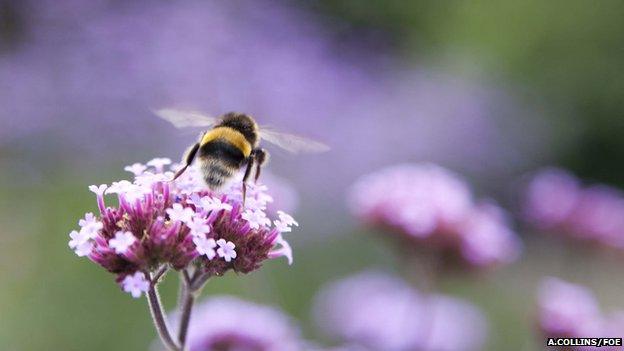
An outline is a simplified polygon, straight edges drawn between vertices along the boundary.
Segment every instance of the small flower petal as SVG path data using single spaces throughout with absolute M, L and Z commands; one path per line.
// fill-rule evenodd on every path
M 103 223 L 97 220 L 93 213 L 86 213 L 84 219 L 79 220 L 78 224 L 81 228 L 81 234 L 90 239 L 94 239 L 97 235 L 99 231 L 103 228 Z
M 125 277 L 121 284 L 124 291 L 130 293 L 134 298 L 138 298 L 145 292 L 149 291 L 150 282 L 146 278 L 143 272 L 135 272 L 133 275 L 129 275 Z
M 280 232 L 291 232 L 291 227 L 282 222 L 278 220 L 275 220 L 274 223 L 276 229 Z
M 168 158 L 154 158 L 147 163 L 148 166 L 151 166 L 155 168 L 158 172 L 162 172 L 163 170 L 165 165 L 167 165 L 171 164 L 171 160 Z
M 147 168 L 146 166 L 140 163 L 135 163 L 131 165 L 129 165 L 124 167 L 124 170 L 129 172 L 137 176 L 143 173 Z
M 235 250 L 235 244 L 231 242 L 229 242 L 223 239 L 219 239 L 215 244 L 219 245 L 219 249 L 217 249 L 217 254 L 227 262 L 229 262 L 237 257 L 237 254 Z
M 79 232 L 74 230 L 69 235 L 71 239 L 68 244 L 71 249 L 73 249 L 76 254 L 80 257 L 87 256 L 92 252 L 93 246 L 93 242 L 89 241 L 90 237 L 83 231 Z
M 247 210 L 242 213 L 242 218 L 248 221 L 251 228 L 254 229 L 259 229 L 260 226 L 269 226 L 271 223 L 270 218 L 269 220 L 263 210 L 258 209 L 253 210 Z
M 75 248 L 74 252 L 80 257 L 88 256 L 92 252 L 94 244 L 90 240 L 79 245 Z
M 191 220 L 186 223 L 190 230 L 190 234 L 195 237 L 196 236 L 204 236 L 204 238 L 206 234 L 210 233 L 211 228 L 210 227 L 203 218 L 193 217 Z
M 169 216 L 171 221 L 179 221 L 185 223 L 187 223 L 191 221 L 195 212 L 191 208 L 185 207 L 178 203 L 174 203 L 172 208 L 166 210 L 166 212 Z
M 292 249 L 288 242 L 282 238 L 281 234 L 275 239 L 275 244 L 280 246 L 269 252 L 269 257 L 272 258 L 282 257 L 286 257 L 289 265 L 293 264 L 293 254 Z
M 119 231 L 115 233 L 115 237 L 109 240 L 109 246 L 114 249 L 117 254 L 122 254 L 126 252 L 130 246 L 136 242 L 136 237 L 132 233 L 128 231 L 124 232 L 123 231 Z
M 282 211 L 277 211 L 278 216 L 280 221 L 281 222 L 288 226 L 299 226 L 298 222 L 294 220 L 294 218 L 290 215 Z
M 98 186 L 96 185 L 91 185 L 88 187 L 90 191 L 94 193 L 99 196 L 102 196 L 105 192 L 108 187 L 108 185 L 104 184 L 102 184 Z
M 193 237 L 193 241 L 196 246 L 196 250 L 200 255 L 204 255 L 210 260 L 216 256 L 216 253 L 214 249 L 217 245 L 214 239 L 210 238 L 210 239 L 201 236 Z

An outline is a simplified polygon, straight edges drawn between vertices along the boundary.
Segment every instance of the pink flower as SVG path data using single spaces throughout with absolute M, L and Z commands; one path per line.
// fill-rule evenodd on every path
M 605 336 L 605 322 L 594 294 L 586 287 L 569 283 L 555 277 L 548 277 L 541 281 L 538 292 L 538 314 L 540 331 L 547 337 L 600 337 Z
M 259 209 L 252 210 L 245 210 L 242 214 L 242 218 L 248 221 L 250 228 L 257 229 L 261 226 L 266 226 L 271 224 L 270 220 L 266 216 L 263 210 Z
M 553 169 L 547 169 L 538 172 L 532 177 L 526 189 L 524 204 L 524 211 L 526 220 L 537 228 L 560 234 L 565 237 L 597 243 L 616 248 L 624 248 L 624 194 L 617 189 L 604 185 L 595 185 L 583 187 L 578 179 L 571 174 L 563 170 Z
M 69 247 L 74 250 L 74 252 L 80 257 L 88 256 L 91 252 L 93 247 L 93 242 L 89 239 L 91 239 L 86 233 L 82 231 L 78 232 L 74 230 L 69 235 L 71 240 L 69 242 Z
M 548 335 L 567 335 L 571 336 L 580 335 L 588 324 L 592 323 L 600 318 L 600 311 L 594 295 L 589 289 L 581 286 L 572 284 L 556 278 L 551 277 L 543 280 L 540 285 L 538 295 L 539 316 L 540 326 L 543 331 Z
M 484 203 L 475 207 L 467 216 L 463 223 L 457 227 L 457 233 L 459 234 L 461 242 L 461 253 L 463 258 L 475 266 L 485 266 L 495 263 L 513 263 L 519 256 L 521 251 L 522 245 L 519 239 L 511 229 L 505 214 L 499 207 L 491 203 Z
M 208 239 L 204 236 L 197 236 L 192 239 L 196 247 L 197 252 L 201 255 L 205 255 L 211 261 L 216 255 L 215 249 L 217 245 L 213 238 Z
M 171 164 L 171 160 L 168 158 L 155 158 L 147 162 L 147 166 L 149 166 L 154 167 L 157 173 L 162 173 L 164 169 L 164 166 L 169 165 Z
M 147 164 L 155 169 L 156 173 L 146 171 L 136 175 L 133 181 L 121 180 L 110 186 L 89 187 L 95 192 L 100 213 L 99 218 L 89 212 L 80 222 L 81 230 L 70 233 L 70 246 L 79 256 L 86 256 L 112 273 L 116 274 L 124 289 L 136 295 L 139 279 L 135 274 L 141 272 L 153 274 L 159 267 L 168 266 L 178 270 L 193 266 L 195 271 L 207 276 L 220 276 L 230 270 L 240 273 L 248 273 L 259 268 L 266 259 L 284 256 L 291 262 L 292 251 L 277 229 L 271 227 L 271 219 L 260 209 L 242 211 L 241 183 L 233 184 L 227 191 L 213 192 L 204 184 L 199 169 L 192 167 L 173 183 L 171 171 L 163 169 L 169 163 L 162 159 L 156 159 Z M 105 194 L 117 194 L 118 206 L 105 206 Z M 257 198 L 268 198 L 267 187 L 256 187 L 254 191 Z M 294 219 L 285 217 L 280 217 L 294 224 Z M 134 165 L 131 169 L 137 171 L 142 167 Z
M 501 263 L 509 263 L 518 258 L 521 250 L 520 241 L 499 207 L 493 203 L 475 203 L 468 185 L 457 175 L 441 167 L 431 164 L 403 164 L 384 169 L 360 178 L 350 189 L 349 203 L 353 213 L 367 224 L 375 226 L 398 239 L 416 247 L 425 246 L 445 254 L 459 256 L 462 261 L 473 267 L 485 267 Z
M 578 180 L 571 174 L 563 170 L 550 168 L 541 171 L 533 177 L 526 188 L 524 209 L 526 218 L 540 228 L 549 228 L 560 226 L 571 214 L 575 206 L 580 194 L 580 185 Z
M 216 243 L 219 247 L 217 250 L 217 254 L 227 262 L 229 262 L 237 257 L 237 255 L 235 249 L 235 244 L 231 242 L 227 241 L 223 239 L 219 239 Z
M 167 209 L 166 212 L 168 214 L 171 221 L 179 221 L 185 223 L 191 222 L 195 213 L 192 208 L 184 207 L 178 203 L 174 203 L 171 208 Z
M 298 328 L 294 322 L 281 311 L 273 307 L 256 304 L 228 296 L 215 296 L 205 301 L 196 306 L 189 328 L 188 337 L 189 351 L 220 350 L 256 350 L 279 351 L 301 351 L 303 347 Z M 178 316 L 174 316 L 174 321 Z
M 414 237 L 427 237 L 434 233 L 438 228 L 460 220 L 471 207 L 471 196 L 469 188 L 458 176 L 445 169 L 433 164 L 403 164 L 384 169 L 360 178 L 353 186 L 350 192 L 350 204 L 353 212 L 359 217 L 373 223 L 392 225 L 402 230 L 407 234 Z
M 123 279 L 121 283 L 123 290 L 131 294 L 134 298 L 138 298 L 144 293 L 148 291 L 150 283 L 146 278 L 143 272 L 137 272 L 131 275 L 128 275 Z
M 146 166 L 140 163 L 134 163 L 134 164 L 127 166 L 124 167 L 124 170 L 129 172 L 136 176 L 141 175 L 147 168 Z
M 323 288 L 315 300 L 314 315 L 318 326 L 329 336 L 340 341 L 359 346 L 372 351 L 401 351 L 420 350 L 443 351 L 480 350 L 484 345 L 487 332 L 486 322 L 482 314 L 473 306 L 461 300 L 440 295 L 424 296 L 403 281 L 395 277 L 376 272 L 364 272 L 330 284 Z
M 118 231 L 115 235 L 115 237 L 109 240 L 109 247 L 113 249 L 117 254 L 122 254 L 126 252 L 136 241 L 135 236 L 129 231 L 123 232 L 125 231 Z
M 206 234 L 210 233 L 210 227 L 207 223 L 203 218 L 193 217 L 192 220 L 185 223 L 190 230 L 190 234 L 193 236 L 201 236 L 205 237 Z

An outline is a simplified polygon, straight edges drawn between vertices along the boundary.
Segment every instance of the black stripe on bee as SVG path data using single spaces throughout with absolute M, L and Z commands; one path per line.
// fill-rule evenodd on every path
M 217 139 L 200 146 L 199 154 L 200 158 L 217 161 L 224 164 L 226 167 L 238 169 L 244 165 L 245 157 L 242 151 L 232 144 L 222 139 Z

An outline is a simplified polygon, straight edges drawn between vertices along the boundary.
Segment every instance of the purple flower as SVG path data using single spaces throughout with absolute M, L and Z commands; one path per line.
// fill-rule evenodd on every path
M 132 232 L 128 231 L 118 231 L 115 235 L 115 237 L 109 240 L 109 246 L 118 254 L 123 254 L 136 242 L 136 238 Z
M 237 257 L 237 254 L 235 250 L 235 244 L 231 242 L 227 241 L 223 239 L 219 239 L 216 243 L 219 247 L 217 251 L 218 256 L 222 258 L 227 262 L 229 262 Z
M 511 228 L 502 210 L 493 203 L 475 203 L 468 185 L 457 175 L 441 167 L 431 164 L 403 164 L 384 169 L 361 178 L 351 187 L 349 199 L 351 209 L 354 214 L 368 224 L 381 228 L 416 246 L 425 245 L 433 249 L 440 249 L 444 254 L 458 255 L 471 266 L 482 267 L 500 263 L 508 263 L 514 261 L 519 255 L 521 248 L 520 241 Z
M 241 183 L 231 184 L 229 188 L 219 193 L 211 191 L 202 183 L 199 170 L 193 167 L 175 182 L 171 182 L 173 171 L 163 169 L 168 164 L 162 159 L 157 159 L 146 166 L 136 164 L 130 167 L 135 170 L 143 169 L 132 182 L 125 180 L 115 182 L 110 186 L 90 186 L 91 190 L 96 193 L 100 217 L 88 213 L 79 223 L 81 230 L 70 233 L 70 246 L 80 256 L 88 255 L 90 259 L 116 275 L 124 290 L 136 296 L 143 286 L 140 277 L 144 280 L 152 273 L 166 265 L 178 270 L 193 266 L 196 274 L 202 273 L 206 279 L 212 276 L 220 276 L 230 270 L 240 273 L 247 273 L 259 268 L 264 260 L 284 256 L 291 262 L 292 252 L 280 232 L 283 228 L 271 228 L 271 221 L 261 208 L 243 211 L 241 200 Z M 256 186 L 252 194 L 256 199 L 269 198 L 266 187 Z M 106 206 L 105 194 L 117 194 L 118 206 Z M 291 224 L 296 223 L 288 214 L 280 213 L 279 218 Z M 251 217 L 244 214 L 253 213 Z
M 90 240 L 91 238 L 82 231 L 78 232 L 74 230 L 69 234 L 70 240 L 68 244 L 71 249 L 73 249 L 76 254 L 80 257 L 86 256 L 91 253 L 93 248 L 93 244 Z
M 525 202 L 524 206 L 526 218 L 535 225 L 544 229 L 548 229 L 561 226 L 571 214 L 575 206 L 580 194 L 580 185 L 578 180 L 571 174 L 563 170 L 549 168 L 539 172 L 532 178 L 527 187 L 525 195 Z
M 574 338 L 591 337 L 612 337 L 621 338 L 624 332 L 624 311 L 618 310 L 607 313 L 602 313 L 593 292 L 586 287 L 570 283 L 554 277 L 547 277 L 541 281 L 538 292 L 538 320 L 540 332 L 546 337 L 570 337 Z M 595 350 L 595 347 L 573 347 L 572 350 L 585 351 Z M 605 350 L 613 351 L 621 350 L 621 347 L 604 347 Z
M 432 164 L 403 164 L 384 169 L 361 178 L 352 186 L 350 200 L 352 211 L 361 218 L 371 223 L 391 226 L 400 229 L 408 235 L 417 238 L 424 238 L 434 234 L 438 229 L 443 228 L 462 219 L 466 212 L 470 210 L 472 202 L 470 191 L 468 187 L 458 176 L 443 168 Z
M 532 178 L 526 189 L 524 204 L 525 219 L 538 229 L 545 230 L 575 239 L 581 239 L 617 248 L 624 248 L 624 238 L 623 234 L 624 222 L 624 195 L 619 190 L 603 185 L 582 186 L 580 181 L 573 175 L 565 171 L 556 169 L 548 169 L 537 172 Z
M 577 237 L 582 238 L 594 239 L 604 244 L 620 248 L 624 248 L 624 202 L 624 196 L 619 190 L 603 185 L 594 185 L 584 189 L 580 196 L 571 216 L 567 222 L 567 227 L 571 234 Z
M 214 250 L 217 246 L 216 242 L 213 238 L 209 238 L 209 239 L 204 236 L 193 237 L 193 241 L 196 246 L 196 251 L 201 255 L 205 255 L 211 261 L 216 255 L 216 251 Z
M 133 274 L 125 276 L 121 283 L 122 287 L 124 291 L 130 293 L 134 298 L 138 298 L 144 293 L 148 291 L 150 285 L 150 281 L 146 279 L 144 272 L 137 272 Z
M 510 229 L 510 225 L 505 213 L 497 205 L 490 203 L 483 203 L 474 207 L 461 224 L 455 227 L 462 243 L 460 246 L 462 257 L 475 266 L 485 266 L 495 263 L 510 263 L 515 261 L 520 255 L 522 244 L 520 240 L 514 232 Z
M 235 350 L 282 351 L 298 351 L 302 349 L 298 328 L 291 319 L 278 309 L 272 307 L 260 305 L 228 296 L 219 296 L 211 298 L 196 306 L 190 325 L 188 335 L 189 351 Z M 174 316 L 174 320 L 179 317 Z
M 320 292 L 315 301 L 314 315 L 318 326 L 330 337 L 374 351 L 436 350 L 441 351 L 479 350 L 483 347 L 487 332 L 486 322 L 483 316 L 474 306 L 457 299 L 439 295 L 427 296 L 422 295 L 400 279 L 380 273 L 365 272 L 331 283 Z
M 560 279 L 552 277 L 547 277 L 540 284 L 538 294 L 538 302 L 539 324 L 540 330 L 545 336 L 552 337 L 585 337 L 598 336 L 603 329 L 603 322 L 601 313 L 595 297 L 591 291 L 584 287 L 566 282 Z
M 244 211 L 241 215 L 243 219 L 247 220 L 251 228 L 257 229 L 262 226 L 270 225 L 270 220 L 266 216 L 265 212 L 260 209 L 250 209 Z

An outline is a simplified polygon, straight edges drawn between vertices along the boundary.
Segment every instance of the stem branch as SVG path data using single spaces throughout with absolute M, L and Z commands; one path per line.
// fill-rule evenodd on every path
M 181 314 L 179 330 L 178 337 L 181 349 L 181 351 L 185 349 L 187 333 L 190 322 L 191 314 L 193 306 L 195 300 L 195 296 L 193 292 L 187 287 L 184 290 L 185 293 L 182 299 L 180 309 L 181 307 Z
M 190 281 L 189 289 L 193 291 L 194 292 L 199 291 L 211 277 L 211 274 L 210 274 L 206 272 L 204 273 L 197 273 Z
M 179 351 L 181 350 L 172 338 L 164 315 L 162 306 L 156 285 L 157 284 L 151 284 L 147 294 L 147 297 L 151 313 L 155 327 L 163 343 L 169 350 L 174 351 Z

